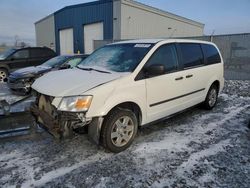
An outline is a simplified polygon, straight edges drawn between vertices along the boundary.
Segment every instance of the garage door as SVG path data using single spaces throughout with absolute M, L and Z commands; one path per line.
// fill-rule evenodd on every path
M 98 23 L 85 25 L 84 28 L 84 44 L 85 54 L 89 54 L 93 52 L 94 48 L 94 40 L 103 40 L 103 23 L 101 22 Z
M 74 50 L 73 45 L 73 30 L 71 27 L 70 29 L 66 29 L 62 30 L 59 31 L 60 35 L 59 33 L 60 41 L 60 53 L 61 55 L 66 54 L 73 54 Z

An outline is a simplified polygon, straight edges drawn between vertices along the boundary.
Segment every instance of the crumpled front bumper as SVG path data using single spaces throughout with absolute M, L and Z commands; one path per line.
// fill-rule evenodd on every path
M 11 80 L 9 78 L 7 84 L 8 86 L 12 91 L 20 93 L 25 94 L 31 91 L 31 88 L 32 82 L 23 80 L 22 79 L 18 80 Z
M 33 104 L 30 109 L 31 112 L 35 118 L 37 123 L 43 128 L 55 137 L 55 138 L 60 139 L 67 138 L 67 134 L 65 137 L 65 131 L 69 131 L 64 129 L 67 128 L 60 123 L 63 123 L 59 120 L 57 120 L 52 117 L 47 113 L 44 111 L 39 109 L 37 105 Z M 85 125 L 88 125 L 88 137 L 91 142 L 98 145 L 100 141 L 100 138 L 101 128 L 104 118 L 102 117 L 96 117 L 92 119 L 93 120 L 89 122 Z
M 36 102 L 32 104 L 30 110 L 34 117 L 38 125 L 39 125 L 55 137 L 59 139 L 72 137 L 75 130 L 84 129 L 88 130 L 88 136 L 90 140 L 96 144 L 99 144 L 101 128 L 103 121 L 103 117 L 98 117 L 86 118 L 85 113 L 81 112 L 77 113 L 78 112 L 68 112 L 58 111 L 53 104 L 54 97 L 49 96 L 38 93 L 34 91 L 34 94 L 37 98 Z
M 46 112 L 42 110 L 40 110 L 38 106 L 36 104 L 32 104 L 30 108 L 30 110 L 33 116 L 34 116 L 37 123 L 51 134 L 56 138 L 59 138 L 59 140 L 62 136 L 63 131 L 60 126 L 58 120 L 55 119 Z

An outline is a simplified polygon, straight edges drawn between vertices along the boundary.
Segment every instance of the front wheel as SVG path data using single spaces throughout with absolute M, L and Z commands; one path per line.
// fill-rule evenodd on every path
M 6 82 L 7 77 L 8 75 L 8 71 L 6 69 L 0 68 L 0 83 Z
M 112 111 L 111 112 L 107 117 L 106 117 L 102 128 L 101 135 L 101 141 L 104 147 L 112 152 L 113 152 L 117 153 L 122 151 L 129 147 L 133 141 L 136 135 L 138 127 L 138 123 L 137 119 L 135 115 L 132 111 L 128 110 L 117 109 Z
M 204 108 L 208 110 L 212 109 L 216 105 L 218 96 L 218 87 L 214 84 L 210 87 L 205 100 L 204 103 Z

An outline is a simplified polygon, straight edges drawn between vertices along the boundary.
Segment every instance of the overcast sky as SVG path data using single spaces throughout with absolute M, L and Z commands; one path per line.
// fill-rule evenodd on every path
M 205 24 L 205 34 L 211 34 L 214 30 L 216 35 L 217 34 L 239 33 L 250 32 L 250 0 L 178 0 L 136 0 L 142 3 L 153 6 L 172 13 L 195 20 Z M 4 42 L 7 43 L 13 43 L 15 35 L 26 42 L 33 43 L 34 45 L 35 37 L 35 33 L 34 22 L 68 5 L 77 4 L 92 1 L 90 0 L 1 0 L 0 5 L 0 44 Z

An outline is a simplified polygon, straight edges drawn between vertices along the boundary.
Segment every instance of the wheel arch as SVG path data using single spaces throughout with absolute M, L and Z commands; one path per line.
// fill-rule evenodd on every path
M 129 110 L 135 113 L 136 116 L 138 121 L 138 125 L 140 125 L 142 121 L 142 111 L 140 107 L 137 103 L 130 101 L 126 101 L 128 102 L 123 102 L 116 105 L 111 108 L 106 115 L 107 116 L 114 110 L 118 109 L 116 108 L 120 109 L 118 108 L 122 109 Z M 105 117 L 104 118 L 105 120 Z
M 220 81 L 219 80 L 216 80 L 211 84 L 210 88 L 212 85 L 216 85 L 216 86 L 218 90 L 219 93 L 220 89 Z
M 9 67 L 4 65 L 0 65 L 0 69 L 4 69 L 7 70 L 8 74 L 10 70 L 10 68 Z

